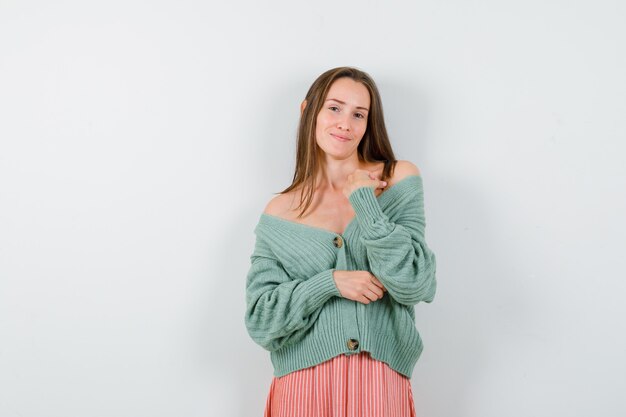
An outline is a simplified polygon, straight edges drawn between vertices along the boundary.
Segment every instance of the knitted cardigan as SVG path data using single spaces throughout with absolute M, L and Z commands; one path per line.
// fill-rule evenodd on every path
M 421 301 L 431 303 L 436 291 L 436 258 L 425 242 L 425 223 L 422 179 L 420 175 L 409 175 L 391 186 L 377 197 L 372 187 L 361 187 L 354 190 L 348 198 L 356 214 L 342 234 L 262 213 L 255 229 L 256 241 L 246 282 L 246 298 L 245 325 L 251 338 L 268 351 L 277 377 L 318 364 L 341 354 L 354 354 L 365 350 L 375 359 L 385 362 L 393 369 L 409 378 L 424 346 L 415 325 L 414 305 Z M 381 299 L 365 304 L 342 297 L 333 278 L 333 270 L 367 270 L 380 280 L 387 290 Z

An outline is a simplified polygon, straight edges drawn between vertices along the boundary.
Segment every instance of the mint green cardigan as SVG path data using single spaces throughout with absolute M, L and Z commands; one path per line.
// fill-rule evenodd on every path
M 436 258 L 426 243 L 422 176 L 409 175 L 376 196 L 372 187 L 359 187 L 350 194 L 349 199 L 356 216 L 347 226 L 343 234 L 262 213 L 255 229 L 256 241 L 246 282 L 246 299 L 245 324 L 251 338 L 268 351 L 277 377 L 321 363 L 341 354 L 354 354 L 365 350 L 375 359 L 385 362 L 393 369 L 409 378 L 424 346 L 415 325 L 414 305 L 421 301 L 431 303 L 436 291 Z M 333 270 L 368 270 L 381 281 L 387 290 L 381 299 L 365 304 L 342 297 L 333 278 Z

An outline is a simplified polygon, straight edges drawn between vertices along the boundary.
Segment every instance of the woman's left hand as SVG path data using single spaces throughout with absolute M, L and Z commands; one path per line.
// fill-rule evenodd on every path
M 358 169 L 349 175 L 343 189 L 344 195 L 348 198 L 352 192 L 358 188 L 365 187 L 369 187 L 374 189 L 383 188 L 387 185 L 387 182 L 379 180 L 382 170 L 372 171 Z

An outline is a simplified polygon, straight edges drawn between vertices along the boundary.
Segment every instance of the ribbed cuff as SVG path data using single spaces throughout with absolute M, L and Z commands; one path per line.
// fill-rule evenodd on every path
M 322 305 L 332 297 L 335 296 L 341 296 L 333 277 L 333 271 L 336 269 L 327 269 L 309 278 L 306 282 L 307 290 L 307 294 L 309 294 L 313 305 Z
M 361 227 L 363 236 L 369 239 L 379 238 L 387 235 L 393 231 L 387 217 L 382 210 L 374 193 L 374 189 L 370 187 L 360 187 L 353 191 L 348 198 L 356 214 L 357 221 Z

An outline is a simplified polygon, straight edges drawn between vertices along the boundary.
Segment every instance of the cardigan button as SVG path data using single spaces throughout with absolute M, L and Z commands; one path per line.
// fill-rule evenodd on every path
M 334 245 L 338 248 L 341 248 L 343 243 L 342 238 L 340 236 L 336 236 L 333 240 Z
M 350 350 L 355 350 L 358 348 L 359 344 L 358 340 L 356 339 L 352 339 L 352 338 L 347 341 L 347 345 Z

